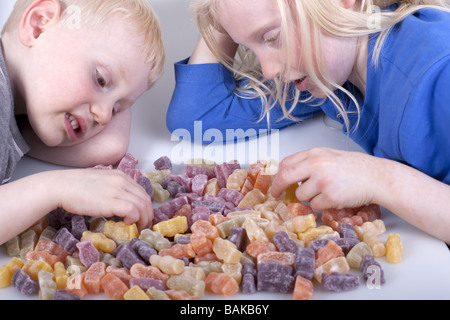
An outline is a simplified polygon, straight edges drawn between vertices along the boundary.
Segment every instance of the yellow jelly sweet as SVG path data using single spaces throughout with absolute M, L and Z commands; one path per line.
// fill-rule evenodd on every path
M 134 238 L 139 237 L 139 232 L 137 228 L 136 224 L 128 225 L 123 222 L 107 221 L 104 226 L 104 234 L 109 238 L 114 240 L 125 241 L 130 241 Z
M 393 263 L 397 263 L 401 262 L 403 254 L 403 248 L 402 243 L 400 239 L 400 235 L 398 234 L 394 234 L 390 233 L 388 237 L 386 243 L 386 257 L 388 261 L 389 262 Z
M 180 216 L 166 221 L 161 222 L 153 226 L 153 230 L 158 232 L 162 234 L 164 237 L 168 237 L 169 238 L 173 237 L 177 234 L 181 234 L 185 233 L 188 229 L 188 225 L 187 218 L 184 216 Z
M 57 286 L 57 289 L 62 290 L 66 288 L 68 277 L 67 271 L 62 262 L 56 262 L 54 266 L 54 273 L 53 271 L 55 281 Z
M 11 285 L 11 280 L 14 273 L 17 268 L 22 268 L 24 264 L 22 260 L 14 257 L 9 261 L 4 264 L 0 269 L 0 288 L 5 288 Z
M 150 300 L 150 297 L 138 286 L 133 286 L 123 295 L 124 300 Z
M 93 244 L 96 249 L 106 253 L 108 253 L 112 254 L 117 247 L 117 244 L 112 240 L 107 238 L 104 234 L 100 233 L 94 233 L 90 231 L 85 231 L 82 236 L 81 240 L 80 241 L 90 240 Z
M 26 261 L 22 269 L 25 272 L 30 276 L 33 280 L 38 281 L 38 275 L 40 271 L 44 271 L 51 272 L 53 273 L 53 269 L 47 262 L 35 260 L 29 260 L 27 261 Z

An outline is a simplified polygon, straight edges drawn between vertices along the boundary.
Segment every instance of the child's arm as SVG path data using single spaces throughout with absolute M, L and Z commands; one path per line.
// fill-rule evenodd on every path
M 219 63 L 217 59 L 209 49 L 202 38 L 196 47 L 192 56 L 188 60 L 175 64 L 176 85 L 167 114 L 167 127 L 173 134 L 178 129 L 188 130 L 192 138 L 198 131 L 194 127 L 194 123 L 201 121 L 203 134 L 210 129 L 220 130 L 224 140 L 214 142 L 227 142 L 227 129 L 241 129 L 249 134 L 248 137 L 256 136 L 260 129 L 268 130 L 267 118 L 260 121 L 264 106 L 259 98 L 243 98 L 236 93 L 239 84 L 228 69 Z M 271 129 L 281 129 L 294 124 L 298 122 L 287 119 L 279 120 L 283 118 L 282 108 L 278 104 L 270 111 L 271 123 Z M 320 112 L 320 108 L 299 104 L 292 114 L 299 119 L 307 119 Z M 217 41 L 223 44 L 228 56 L 233 57 L 238 46 L 221 34 Z
M 52 171 L 37 174 L 0 186 L 0 240 L 0 244 L 4 243 L 31 226 L 40 219 L 56 208 L 62 208 L 69 212 L 80 215 L 112 217 L 116 216 L 125 218 L 125 222 L 130 224 L 135 223 L 142 229 L 149 226 L 153 218 L 153 208 L 151 199 L 142 187 L 122 172 L 117 170 L 78 169 L 80 170 Z
M 358 207 L 363 205 L 372 203 L 377 204 L 387 209 L 406 221 L 432 235 L 450 244 L 450 216 L 448 209 L 450 202 L 450 186 L 432 178 L 413 168 L 397 162 L 360 153 L 318 148 L 298 153 L 287 158 L 281 162 L 279 172 L 273 182 L 271 190 L 273 196 L 278 197 L 288 186 L 301 181 L 301 186 L 297 189 L 296 196 L 300 201 L 309 202 L 314 209 L 321 210 L 332 208 Z
M 28 125 L 24 128 L 23 134 L 31 149 L 28 155 L 34 158 L 59 165 L 74 167 L 92 167 L 99 164 L 108 165 L 116 165 L 123 157 L 128 149 L 130 136 L 131 120 L 131 109 L 127 109 L 115 115 L 104 130 L 94 137 L 78 145 L 72 147 L 58 148 L 51 148 L 43 144 Z

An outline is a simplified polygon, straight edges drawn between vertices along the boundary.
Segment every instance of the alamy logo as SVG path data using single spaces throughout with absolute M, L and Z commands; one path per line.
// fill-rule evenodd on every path
M 254 163 L 261 159 L 271 159 L 279 161 L 280 155 L 280 143 L 279 130 L 255 129 L 228 129 L 224 131 L 212 128 L 203 131 L 203 126 L 201 121 L 194 122 L 193 138 L 189 131 L 185 129 L 178 129 L 173 132 L 171 142 L 179 142 L 172 150 L 171 158 L 174 164 L 182 164 L 185 159 L 216 159 L 216 162 L 220 161 L 225 162 L 236 160 L 242 163 Z M 238 143 L 232 143 L 222 144 L 223 141 Z M 257 135 L 259 139 L 254 139 Z

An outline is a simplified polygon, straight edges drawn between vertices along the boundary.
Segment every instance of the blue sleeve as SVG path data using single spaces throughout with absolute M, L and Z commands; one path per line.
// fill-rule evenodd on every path
M 434 178 L 445 183 L 450 184 L 450 133 L 449 129 L 450 117 L 450 92 L 449 88 L 450 78 L 450 55 L 433 64 L 420 78 L 419 82 L 415 85 L 409 102 L 403 113 L 402 121 L 399 127 L 399 142 L 400 150 L 407 163 Z
M 267 134 L 268 124 L 266 118 L 258 122 L 263 112 L 262 102 L 259 98 L 249 99 L 237 96 L 235 92 L 238 85 L 231 72 L 221 64 L 210 64 L 188 65 L 187 59 L 175 64 L 175 75 L 176 85 L 167 114 L 167 126 L 170 131 L 183 139 L 198 143 L 222 143 L 256 137 L 260 134 Z M 270 129 L 281 129 L 297 123 L 291 120 L 283 119 L 283 114 L 280 106 L 276 106 L 271 112 Z M 309 118 L 320 112 L 320 108 L 316 108 L 299 104 L 295 109 L 293 115 L 299 119 Z M 213 136 L 213 141 L 202 138 Z

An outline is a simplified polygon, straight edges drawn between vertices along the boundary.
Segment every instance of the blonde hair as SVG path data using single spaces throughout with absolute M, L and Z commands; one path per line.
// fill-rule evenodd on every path
M 161 28 L 159 19 L 147 0 L 109 0 L 105 1 L 93 0 L 59 0 L 61 7 L 61 19 L 60 23 L 65 24 L 73 23 L 73 11 L 74 7 L 79 14 L 79 18 L 83 26 L 96 27 L 101 28 L 103 23 L 110 17 L 118 15 L 127 25 L 134 34 L 141 40 L 138 44 L 142 49 L 146 57 L 146 63 L 149 67 L 149 87 L 152 87 L 161 76 L 163 72 L 165 64 L 165 54 Z M 2 36 L 9 31 L 17 28 L 22 15 L 34 0 L 17 0 L 14 8 L 2 31 Z
M 222 63 L 235 73 L 236 77 L 249 79 L 248 85 L 238 88 L 237 93 L 245 97 L 261 97 L 263 108 L 260 121 L 267 116 L 270 128 L 270 110 L 278 103 L 282 106 L 284 117 L 296 121 L 291 114 L 298 102 L 309 103 L 316 101 L 315 107 L 321 104 L 313 96 L 302 98 L 296 89 L 294 95 L 286 78 L 291 64 L 289 52 L 290 37 L 296 37 L 306 66 L 308 75 L 317 87 L 321 89 L 334 104 L 343 120 L 349 135 L 350 122 L 343 103 L 336 94 L 336 90 L 342 91 L 355 103 L 359 117 L 360 107 L 356 98 L 347 90 L 335 82 L 328 76 L 325 67 L 321 39 L 322 33 L 339 38 L 355 38 L 376 33 L 380 33 L 374 49 L 372 62 L 376 67 L 383 45 L 389 33 L 395 25 L 418 10 L 425 8 L 433 8 L 449 11 L 449 0 L 403 0 L 395 11 L 381 10 L 400 1 L 396 0 L 357 0 L 358 9 L 353 11 L 342 8 L 333 0 L 277 0 L 281 15 L 282 51 L 284 64 L 279 77 L 275 80 L 269 81 L 262 76 L 261 68 L 255 55 L 247 49 L 242 47 L 238 48 L 238 57 L 234 61 L 222 53 L 214 40 L 214 30 L 227 33 L 218 22 L 218 3 L 224 0 L 194 0 L 191 8 L 196 17 L 200 32 L 211 50 Z M 292 23 L 297 34 L 289 34 L 289 27 Z M 292 101 L 291 109 L 286 108 L 288 101 Z

